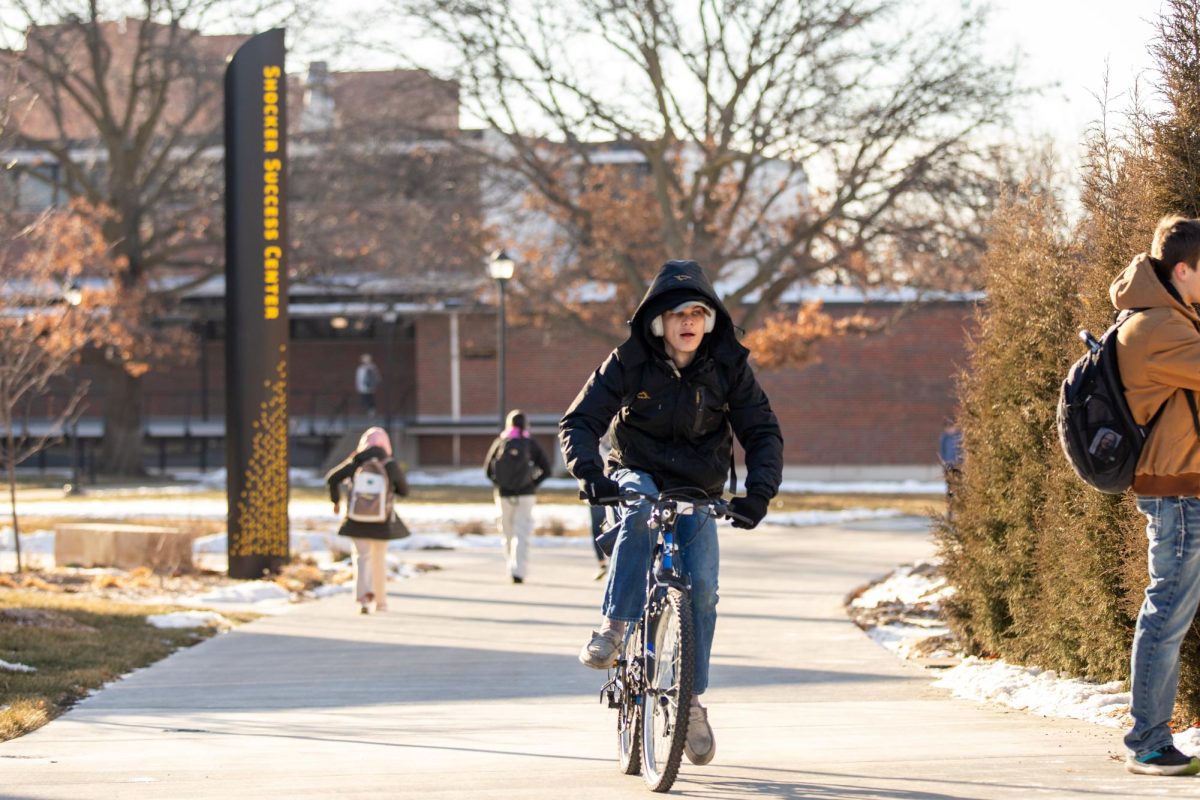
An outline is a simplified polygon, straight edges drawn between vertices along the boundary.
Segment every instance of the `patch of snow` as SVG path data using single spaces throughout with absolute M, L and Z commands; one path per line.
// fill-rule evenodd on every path
M 928 626 L 908 623 L 891 623 L 870 628 L 866 632 L 869 638 L 903 659 L 907 659 L 920 652 L 917 648 L 925 640 L 931 637 L 949 634 L 948 628 L 934 624 Z M 936 652 L 934 655 L 943 655 Z
M 54 531 L 46 530 L 33 531 L 21 533 L 21 549 L 23 555 L 44 554 L 52 554 L 54 550 Z M 0 550 L 9 551 L 14 550 L 12 527 L 0 529 Z
M 502 537 L 497 534 L 479 535 L 462 535 L 454 533 L 437 533 L 423 534 L 415 533 L 408 538 L 389 541 L 388 550 L 412 551 L 427 550 L 487 550 L 500 549 L 502 545 Z M 591 544 L 587 537 L 579 536 L 564 537 L 558 536 L 535 535 L 530 538 L 530 546 L 538 548 L 590 548 Z
M 193 596 L 189 599 L 199 603 L 260 603 L 266 601 L 290 600 L 290 592 L 275 582 L 260 580 L 220 587 L 205 593 Z
M 323 584 L 314 588 L 311 592 L 312 596 L 318 599 L 335 595 L 352 592 L 353 588 L 348 582 L 344 584 Z
M 934 685 L 949 689 L 958 697 L 995 703 L 1043 715 L 1078 719 L 1118 728 L 1129 727 L 1132 723 L 1129 715 L 1130 693 L 1123 690 L 1122 682 L 1099 683 L 1061 676 L 1056 671 L 1011 665 L 1001 660 L 984 660 L 969 656 L 959 665 L 944 672 Z
M 920 481 L 914 480 L 892 481 L 812 481 L 784 480 L 780 487 L 780 492 L 818 494 L 944 494 L 946 490 L 945 481 Z
M 4 670 L 14 672 L 30 673 L 38 671 L 35 668 L 24 664 L 10 662 L 0 659 L 0 670 Z
M 908 605 L 919 603 L 929 603 L 935 608 L 940 607 L 940 601 L 954 594 L 955 588 L 949 585 L 944 576 L 939 575 L 932 578 L 917 571 L 933 566 L 933 562 L 920 562 L 911 566 L 903 566 L 894 571 L 887 579 L 870 587 L 852 601 L 850 605 L 860 608 L 876 608 L 882 605 L 892 603 L 902 603 Z
M 181 469 L 170 470 L 171 477 L 178 481 L 193 484 L 192 491 L 213 490 L 222 490 L 226 488 L 227 482 L 227 470 L 223 468 L 205 471 Z M 323 477 L 318 470 L 305 468 L 288 468 L 289 484 L 296 487 L 317 488 L 325 485 Z M 153 487 L 147 487 L 146 491 L 151 492 L 155 491 Z
M 828 525 L 866 519 L 881 519 L 902 516 L 903 512 L 893 509 L 871 509 L 856 508 L 834 511 L 803 511 L 772 513 L 765 520 L 766 524 L 790 527 L 799 527 Z
M 174 629 L 197 628 L 210 626 L 229 627 L 230 623 L 227 619 L 218 613 L 210 611 L 182 611 L 147 616 L 146 621 L 151 625 L 160 629 Z

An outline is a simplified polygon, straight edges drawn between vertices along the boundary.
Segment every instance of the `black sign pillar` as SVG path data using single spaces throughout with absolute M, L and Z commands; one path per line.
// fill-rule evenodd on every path
M 226 462 L 228 477 L 228 549 L 230 577 L 252 579 L 277 571 L 289 558 L 288 495 L 288 350 L 286 196 L 286 75 L 284 69 L 284 30 L 276 29 L 255 36 L 238 49 L 225 74 L 226 255 Z

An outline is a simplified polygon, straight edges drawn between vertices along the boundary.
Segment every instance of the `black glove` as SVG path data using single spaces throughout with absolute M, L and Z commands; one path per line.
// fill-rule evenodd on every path
M 748 495 L 744 497 L 734 497 L 729 504 L 729 510 L 733 513 L 747 518 L 748 522 L 737 519 L 732 520 L 733 527 L 753 530 L 766 515 L 768 509 L 769 501 L 757 495 Z
M 602 500 L 611 500 L 621 495 L 620 485 L 615 481 L 605 476 L 602 476 L 581 482 L 582 496 L 592 505 L 600 505 Z

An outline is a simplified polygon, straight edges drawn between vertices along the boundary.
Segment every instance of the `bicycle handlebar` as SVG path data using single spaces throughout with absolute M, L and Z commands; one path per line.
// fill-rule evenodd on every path
M 645 501 L 654 503 L 671 500 L 688 503 L 694 506 L 703 505 L 709 506 L 717 517 L 743 522 L 753 527 L 754 521 L 731 510 L 728 502 L 723 499 L 706 499 L 701 501 L 691 498 L 676 498 L 668 496 L 643 493 L 628 488 L 619 496 L 596 499 L 595 504 L 604 506 L 627 505 L 634 501 Z M 579 499 L 584 500 L 589 499 L 584 491 L 579 491 Z

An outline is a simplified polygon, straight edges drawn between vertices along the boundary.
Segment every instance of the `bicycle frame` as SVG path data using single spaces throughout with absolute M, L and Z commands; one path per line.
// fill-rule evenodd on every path
M 650 503 L 649 529 L 657 533 L 646 578 L 646 595 L 640 619 L 627 627 L 615 665 L 601 691 L 601 700 L 618 711 L 618 747 L 622 772 L 632 775 L 644 770 L 647 785 L 655 792 L 667 791 L 674 782 L 680 764 L 687 721 L 686 708 L 690 705 L 694 651 L 690 599 L 691 581 L 682 569 L 676 531 L 680 517 L 707 512 L 717 516 L 731 516 L 724 500 L 673 498 L 668 491 L 654 495 L 630 491 L 616 501 L 623 504 Z M 658 644 L 672 643 L 659 660 Z

